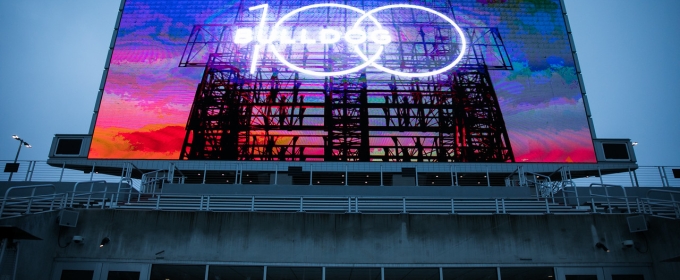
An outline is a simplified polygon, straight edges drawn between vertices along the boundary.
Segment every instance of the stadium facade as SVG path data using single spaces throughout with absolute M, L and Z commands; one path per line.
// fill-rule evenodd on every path
M 680 192 L 672 190 L 680 170 L 659 168 L 660 184 L 641 184 L 632 143 L 627 139 L 596 139 L 565 8 L 562 0 L 339 1 L 122 0 L 89 134 L 55 136 L 47 163 L 62 172 L 58 180 L 34 183 L 35 164 L 29 165 L 24 180 L 0 184 L 5 193 L 0 216 L 3 241 L 0 259 L 1 279 L 142 279 L 325 280 L 581 279 L 676 279 L 680 273 L 680 222 Z M 632 188 L 601 181 L 607 174 L 625 174 Z M 63 180 L 64 170 L 85 171 L 90 180 Z M 593 183 L 582 183 L 584 178 L 600 178 Z

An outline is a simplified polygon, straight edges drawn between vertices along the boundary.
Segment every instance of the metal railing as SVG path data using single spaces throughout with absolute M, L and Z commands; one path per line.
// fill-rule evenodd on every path
M 46 184 L 42 185 L 20 186 L 12 187 L 8 188 L 2 200 L 2 204 L 0 207 L 0 218 L 3 218 L 5 214 L 5 210 L 10 207 L 15 208 L 14 212 L 18 211 L 22 214 L 31 214 L 51 211 L 64 208 L 67 202 L 68 196 L 66 193 L 56 193 L 56 189 L 54 185 L 50 184 Z M 19 190 L 30 190 L 31 195 L 25 196 L 9 196 L 12 191 L 16 191 Z M 39 202 L 49 202 L 49 207 L 46 211 L 42 207 L 38 209 L 33 209 L 32 206 Z M 52 193 L 48 194 L 36 195 L 36 190 L 41 188 L 52 188 Z M 22 210 L 25 204 L 25 211 Z
M 595 207 L 595 198 L 605 198 L 607 205 L 607 209 L 611 214 L 613 210 L 612 206 L 611 199 L 615 199 L 620 200 L 625 202 L 626 208 L 628 213 L 631 213 L 630 203 L 629 202 L 629 198 L 624 187 L 618 185 L 604 184 L 600 184 L 592 183 L 589 187 L 589 195 L 591 199 L 591 204 L 594 209 Z M 623 191 L 623 196 L 614 196 L 609 194 L 608 188 L 619 188 Z M 604 189 L 605 195 L 599 194 L 593 194 L 593 187 L 595 186 L 600 187 Z
M 83 197 L 87 196 L 86 205 L 90 205 L 92 198 L 93 194 L 102 194 L 102 203 L 103 205 L 106 199 L 106 194 L 108 189 L 106 184 L 107 182 L 103 180 L 96 181 L 89 181 L 79 182 L 75 183 L 72 191 L 70 197 L 71 197 L 69 205 L 72 208 L 76 197 Z M 81 193 L 77 192 L 78 185 L 83 184 L 87 184 L 90 183 L 90 188 L 88 192 Z M 104 184 L 104 191 L 94 191 L 95 184 Z
M 674 196 L 676 195 L 680 196 L 680 191 L 676 191 L 655 189 L 650 189 L 652 190 L 647 191 L 646 196 L 644 199 L 646 205 L 645 209 L 645 213 L 661 217 L 667 217 L 663 215 L 658 215 L 658 211 L 655 211 L 654 207 L 658 207 L 667 209 L 671 208 L 676 219 L 680 219 L 680 199 L 678 199 Z M 654 193 L 669 194 L 669 200 L 658 198 L 654 198 L 650 197 L 650 193 Z
M 646 198 L 629 197 L 623 187 L 615 185 L 590 185 L 588 196 L 577 196 L 577 204 L 551 202 L 549 198 L 537 199 L 533 197 L 519 198 L 490 197 L 486 198 L 358 196 L 283 196 L 261 195 L 200 195 L 158 194 L 154 196 L 137 193 L 136 201 L 131 201 L 131 193 L 125 201 L 118 200 L 123 193 L 117 191 L 109 192 L 105 187 L 103 191 L 94 190 L 94 185 L 104 183 L 101 181 L 87 181 L 74 184 L 73 191 L 58 194 L 52 184 L 15 187 L 8 189 L 0 207 L 0 218 L 7 218 L 62 209 L 67 207 L 88 209 L 92 208 L 122 210 L 191 211 L 238 212 L 291 212 L 336 213 L 391 214 L 450 214 L 473 215 L 509 214 L 524 215 L 561 214 L 624 214 L 641 213 L 665 218 L 680 219 L 680 192 L 662 189 L 648 190 Z M 9 194 L 18 190 L 30 191 L 30 195 L 16 197 Z M 52 193 L 35 195 L 39 188 L 50 188 Z M 622 188 L 622 195 L 614 195 L 609 192 L 610 188 Z M 578 203 L 579 199 L 588 201 L 591 207 L 581 207 Z M 78 186 L 90 184 L 90 188 L 86 190 L 78 190 Z M 605 194 L 595 193 L 593 189 L 603 189 Z M 615 213 L 612 209 L 623 207 L 626 209 Z M 658 192 L 663 195 L 668 197 L 659 197 Z
M 532 198 L 523 199 L 511 198 L 452 198 L 430 197 L 382 197 L 360 196 L 238 196 L 212 195 L 174 195 L 160 194 L 146 201 L 118 206 L 117 209 L 174 211 L 253 212 L 298 212 L 321 213 L 353 213 L 376 214 L 449 214 L 476 215 L 509 214 L 536 215 L 556 213 L 561 214 L 583 214 L 587 212 L 572 207 L 551 203 L 546 200 L 538 201 Z

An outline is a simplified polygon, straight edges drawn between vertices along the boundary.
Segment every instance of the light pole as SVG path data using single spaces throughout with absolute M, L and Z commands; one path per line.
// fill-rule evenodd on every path
M 20 144 L 16 155 L 13 163 L 16 165 L 22 146 L 26 146 L 27 148 L 31 148 L 32 146 L 28 143 L 26 142 L 18 136 L 17 135 L 13 135 L 12 138 L 14 138 L 16 140 L 20 141 Z M 12 177 L 14 172 L 10 172 L 9 178 L 8 181 L 11 181 Z

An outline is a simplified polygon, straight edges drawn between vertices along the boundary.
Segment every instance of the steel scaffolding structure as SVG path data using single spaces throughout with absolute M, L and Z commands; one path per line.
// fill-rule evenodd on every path
M 222 25 L 196 25 L 191 33 L 179 67 L 204 67 L 204 74 L 198 86 L 186 128 L 186 135 L 179 159 L 268 160 L 304 161 L 311 160 L 348 161 L 515 162 L 508 135 L 489 71 L 496 70 L 511 70 L 512 66 L 498 29 L 490 27 L 463 27 L 469 44 L 460 64 L 448 72 L 424 78 L 405 78 L 384 73 L 372 67 L 365 68 L 358 73 L 331 77 L 315 77 L 296 72 L 283 65 L 268 51 L 262 52 L 256 74 L 248 73 L 255 43 L 239 45 L 232 42 L 236 27 L 257 27 L 258 19 L 240 10 L 234 24 Z M 396 34 L 411 34 L 398 37 L 380 54 L 380 66 L 405 72 L 441 68 L 459 54 L 459 40 L 452 26 L 421 14 L 396 14 L 392 10 L 388 17 L 378 19 Z M 319 71 L 330 71 L 364 63 L 348 44 L 338 43 L 334 45 L 320 45 L 316 48 L 287 45 L 277 45 L 282 55 L 290 61 L 297 61 L 304 68 Z M 350 16 L 345 12 L 320 9 L 315 16 L 325 19 L 328 26 L 351 26 Z M 282 0 L 273 17 L 294 9 Z M 450 3 L 442 0 L 435 9 L 452 12 Z M 294 23 L 291 35 L 295 36 L 295 26 L 305 26 L 307 19 L 301 18 Z M 365 1 L 356 6 L 369 9 L 380 4 Z M 370 48 L 365 44 L 363 51 L 370 53 Z

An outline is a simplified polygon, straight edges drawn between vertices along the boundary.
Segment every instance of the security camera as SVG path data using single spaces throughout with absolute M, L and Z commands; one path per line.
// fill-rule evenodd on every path
M 632 240 L 624 240 L 622 243 L 622 247 L 625 248 L 632 248 L 634 245 L 634 241 Z
M 84 242 L 84 238 L 81 236 L 73 236 L 72 241 L 73 242 L 77 244 L 82 244 Z

